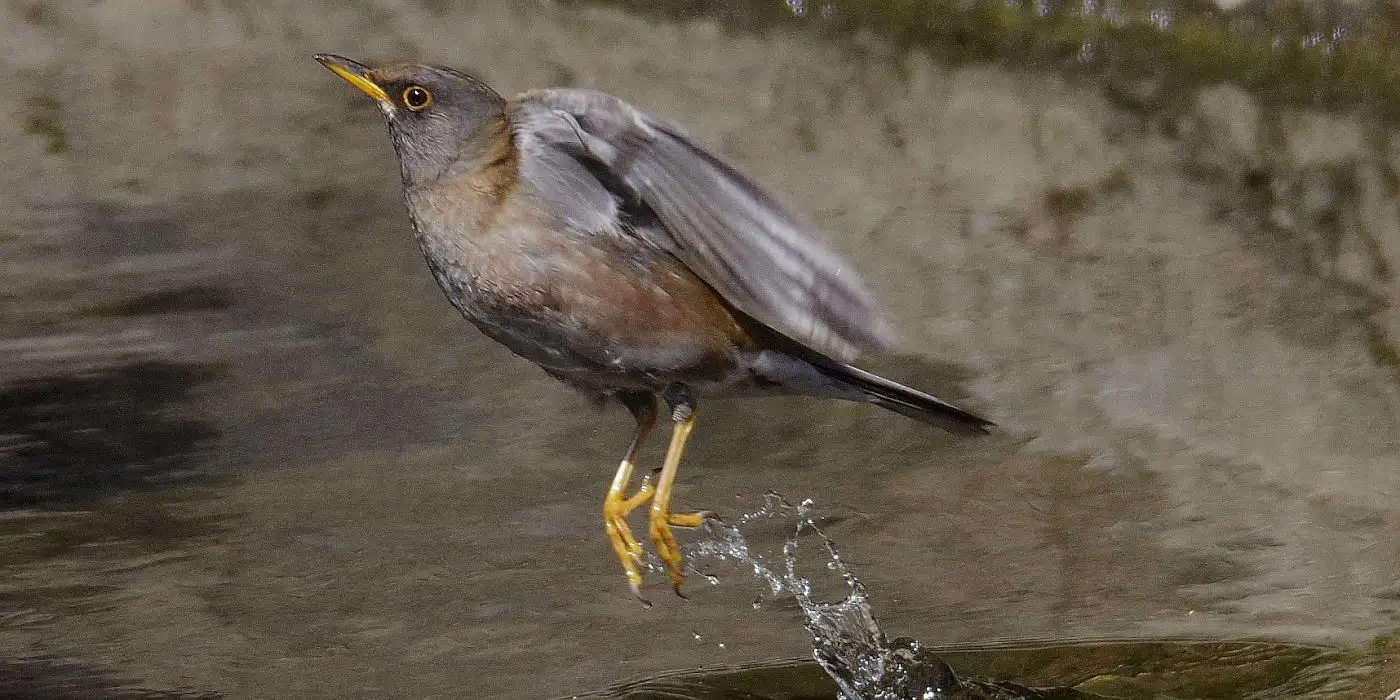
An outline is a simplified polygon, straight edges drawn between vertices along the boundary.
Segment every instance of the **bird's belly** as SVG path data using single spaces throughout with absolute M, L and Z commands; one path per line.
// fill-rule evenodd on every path
M 726 382 L 736 363 L 733 354 L 716 354 L 685 340 L 641 346 L 626 340 L 583 333 L 573 323 L 554 324 L 526 317 L 494 315 L 489 320 L 471 319 L 479 330 L 517 355 L 538 365 L 553 377 L 580 387 L 604 393 L 621 390 L 645 390 L 658 391 L 678 383 L 697 387 Z
M 616 247 L 604 239 L 580 239 L 515 249 L 504 255 L 461 255 L 459 247 L 424 245 L 424 254 L 437 281 L 458 311 L 489 337 L 569 383 L 603 392 L 627 389 L 659 390 L 676 383 L 698 386 L 726 382 L 748 340 L 735 319 L 713 291 L 668 254 Z

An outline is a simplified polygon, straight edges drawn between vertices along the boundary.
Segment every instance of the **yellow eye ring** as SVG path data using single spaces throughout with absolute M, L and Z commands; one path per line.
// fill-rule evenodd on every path
M 412 111 L 421 111 L 431 105 L 433 100 L 431 93 L 425 88 L 417 85 L 413 85 L 406 88 L 403 92 L 401 97 L 405 106 Z

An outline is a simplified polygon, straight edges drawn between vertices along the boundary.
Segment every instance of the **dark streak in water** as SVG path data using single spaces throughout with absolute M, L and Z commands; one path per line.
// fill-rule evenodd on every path
M 42 699 L 49 700 L 211 700 L 223 697 L 223 694 L 185 690 L 177 691 L 140 688 L 91 666 L 64 659 L 37 658 L 33 659 L 0 661 L 0 700 Z
M 0 456 L 5 466 L 0 472 L 0 508 L 63 507 L 86 504 L 119 491 L 190 482 L 207 476 L 199 471 L 198 457 L 217 433 L 211 421 L 189 416 L 194 390 L 218 376 L 214 368 L 150 360 L 75 376 L 59 375 L 21 381 L 0 388 Z
M 197 284 L 153 292 L 128 299 L 102 305 L 92 309 L 91 313 L 98 316 L 123 318 L 171 313 L 226 310 L 234 305 L 234 297 L 229 289 L 219 286 Z

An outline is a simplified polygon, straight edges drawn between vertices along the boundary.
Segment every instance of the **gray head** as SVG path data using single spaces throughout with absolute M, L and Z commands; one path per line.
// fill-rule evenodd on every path
M 410 185 L 434 180 L 463 155 L 466 139 L 483 124 L 502 115 L 506 100 L 479 80 L 450 69 L 416 64 L 395 64 L 371 68 L 346 58 L 329 54 L 316 54 L 315 59 L 375 100 L 386 120 L 399 158 L 405 183 Z

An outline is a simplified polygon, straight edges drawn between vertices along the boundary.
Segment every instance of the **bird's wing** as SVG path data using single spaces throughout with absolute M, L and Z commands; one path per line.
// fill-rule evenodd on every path
M 849 361 L 863 349 L 888 348 L 892 335 L 879 316 L 874 301 L 850 265 L 820 243 L 807 227 L 748 178 L 689 140 L 678 127 L 655 118 L 608 94 L 579 89 L 554 89 L 527 93 L 514 100 L 513 124 L 524 173 L 566 220 L 580 223 L 585 231 L 622 230 L 676 256 L 736 309 L 802 343 Z

